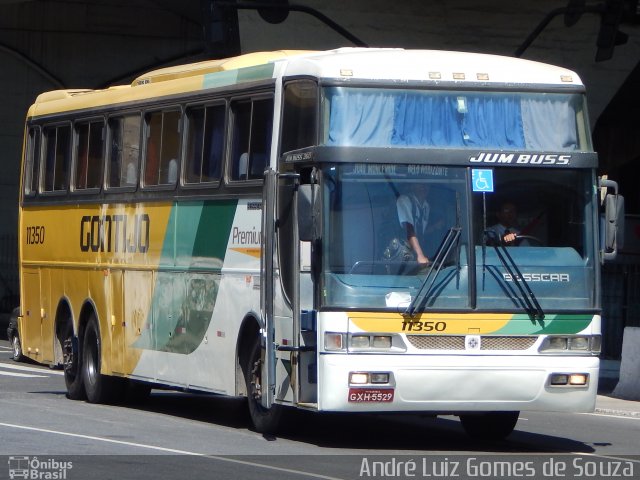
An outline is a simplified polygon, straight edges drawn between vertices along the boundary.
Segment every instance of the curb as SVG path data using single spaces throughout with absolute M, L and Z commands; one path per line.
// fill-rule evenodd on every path
M 595 408 L 594 413 L 602 414 L 603 415 L 620 416 L 640 418 L 640 412 L 624 410 L 619 410 L 603 408 Z

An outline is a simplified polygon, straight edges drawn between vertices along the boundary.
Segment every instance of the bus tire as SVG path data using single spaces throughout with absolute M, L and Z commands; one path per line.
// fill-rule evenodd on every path
M 249 414 L 255 430 L 259 433 L 264 433 L 273 434 L 277 432 L 281 420 L 282 412 L 282 407 L 278 405 L 272 405 L 270 409 L 266 409 L 261 405 L 260 400 L 262 389 L 262 370 L 261 349 L 260 342 L 256 341 L 251 350 L 245 370 L 245 376 L 247 392 Z
M 10 340 L 12 349 L 12 359 L 16 362 L 21 362 L 24 358 L 22 351 L 21 343 L 19 335 L 16 331 Z
M 490 412 L 478 414 L 466 414 L 460 415 L 461 423 L 465 431 L 471 438 L 481 440 L 502 440 L 512 433 L 517 422 L 520 412 L 506 411 L 508 412 Z
M 86 394 L 87 400 L 91 403 L 112 403 L 123 399 L 125 382 L 122 378 L 113 377 L 101 374 L 101 339 L 98 324 L 95 315 L 92 314 L 85 329 L 83 338 L 82 359 L 82 380 Z
M 17 307 L 11 312 L 10 318 L 9 325 L 7 329 L 7 337 L 11 344 L 12 352 L 12 359 L 17 362 L 22 362 L 25 358 L 23 354 L 18 326 L 19 307 Z
M 82 400 L 86 399 L 86 395 L 82 379 L 81 364 L 81 358 L 78 338 L 74 336 L 71 320 L 68 320 L 65 327 L 62 343 L 63 347 L 63 364 L 65 385 L 67 390 L 67 398 L 74 400 Z

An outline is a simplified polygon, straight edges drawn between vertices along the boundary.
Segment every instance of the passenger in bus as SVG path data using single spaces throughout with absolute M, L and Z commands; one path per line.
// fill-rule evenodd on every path
M 168 165 L 167 183 L 172 185 L 176 184 L 178 176 L 178 166 L 177 161 L 175 158 L 171 158 Z
M 494 239 L 498 239 L 505 245 L 509 246 L 528 245 L 527 240 L 518 241 L 518 236 L 520 233 L 517 220 L 517 210 L 516 206 L 513 202 L 507 201 L 502 203 L 496 215 L 498 220 L 498 223 L 488 228 L 494 235 Z
M 399 221 L 401 226 L 406 232 L 406 237 L 408 242 L 416 256 L 416 261 L 421 264 L 426 265 L 431 263 L 424 250 L 423 246 L 426 240 L 430 211 L 430 206 L 427 200 L 430 188 L 428 184 L 419 183 L 413 185 L 409 193 L 398 197 L 396 203 Z

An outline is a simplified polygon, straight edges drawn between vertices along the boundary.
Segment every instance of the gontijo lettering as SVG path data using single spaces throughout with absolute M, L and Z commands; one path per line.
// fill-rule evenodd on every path
M 147 253 L 150 243 L 150 218 L 148 214 L 139 214 L 135 215 L 114 215 L 92 216 L 82 216 L 80 223 L 80 250 L 84 252 L 98 252 Z

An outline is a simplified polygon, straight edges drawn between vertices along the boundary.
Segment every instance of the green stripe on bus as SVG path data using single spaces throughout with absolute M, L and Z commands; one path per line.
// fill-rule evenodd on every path
M 540 321 L 533 321 L 529 315 L 525 314 L 517 314 L 502 328 L 492 334 L 534 335 L 555 334 L 575 334 L 582 331 L 589 326 L 593 319 L 593 315 L 587 314 L 547 314 L 544 320 Z
M 220 274 L 237 206 L 237 200 L 181 202 L 174 205 L 169 220 L 163 245 L 159 270 L 156 275 L 152 303 L 147 322 L 149 326 L 135 343 L 134 347 L 146 349 L 185 354 L 192 353 L 201 343 L 209 326 L 219 290 Z M 181 263 L 185 258 L 189 263 Z
M 241 83 L 268 79 L 273 77 L 274 67 L 273 63 L 255 66 L 242 68 L 235 70 L 217 72 L 204 75 L 203 88 L 217 88 Z

